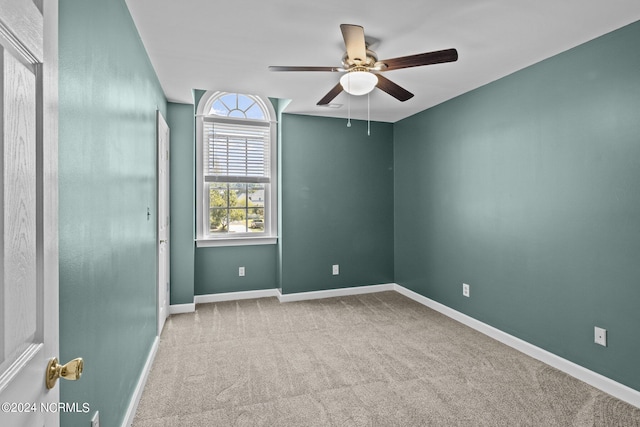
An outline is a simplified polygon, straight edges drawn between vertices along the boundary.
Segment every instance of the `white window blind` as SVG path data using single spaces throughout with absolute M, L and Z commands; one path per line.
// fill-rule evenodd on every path
M 204 142 L 203 147 L 204 153 L 204 182 L 257 183 L 270 183 L 270 123 L 257 121 L 248 125 L 231 120 L 223 122 L 204 118 Z

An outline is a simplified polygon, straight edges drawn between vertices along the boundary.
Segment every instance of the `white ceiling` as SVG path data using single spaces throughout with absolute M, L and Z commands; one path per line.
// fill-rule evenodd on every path
M 460 55 L 457 62 L 389 71 L 385 76 L 416 95 L 404 103 L 377 89 L 371 95 L 371 120 L 395 122 L 630 23 L 640 20 L 640 0 L 367 0 L 324 0 L 320 1 L 266 0 L 125 0 L 128 6 L 168 100 L 181 103 L 193 103 L 191 89 L 235 91 L 292 100 L 286 112 L 322 116 L 347 117 L 347 95 L 343 92 L 331 102 L 344 105 L 336 109 L 315 105 L 338 81 L 341 73 L 307 72 L 269 72 L 267 66 L 275 65 L 340 66 L 344 47 L 339 25 L 343 23 L 362 25 L 380 60 L 455 47 Z M 351 97 L 351 117 L 367 119 L 367 96 Z

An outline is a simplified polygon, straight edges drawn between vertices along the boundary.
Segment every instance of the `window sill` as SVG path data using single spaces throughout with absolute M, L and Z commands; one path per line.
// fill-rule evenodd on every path
M 213 247 L 236 246 L 263 245 L 273 245 L 277 244 L 278 237 L 269 236 L 271 237 L 242 237 L 228 238 L 206 239 L 201 238 L 196 240 L 196 247 Z

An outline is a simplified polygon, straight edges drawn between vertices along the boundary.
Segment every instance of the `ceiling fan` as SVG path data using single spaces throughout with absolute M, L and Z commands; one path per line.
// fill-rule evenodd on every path
M 342 59 L 342 67 L 308 66 L 269 66 L 270 71 L 308 71 L 341 72 L 345 73 L 340 79 L 339 83 L 328 92 L 316 105 L 327 105 L 344 90 L 353 95 L 363 95 L 369 93 L 376 87 L 403 102 L 413 97 L 413 94 L 380 74 L 381 72 L 440 63 L 453 62 L 458 59 L 457 49 L 449 49 L 418 54 L 383 60 L 378 60 L 377 54 L 368 48 L 364 34 L 364 28 L 358 25 L 342 24 L 340 26 L 346 49 Z

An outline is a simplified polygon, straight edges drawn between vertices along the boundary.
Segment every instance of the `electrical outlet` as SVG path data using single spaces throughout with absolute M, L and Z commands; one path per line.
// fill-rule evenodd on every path
M 470 285 L 468 284 L 463 283 L 463 296 L 468 297 L 470 297 Z
M 596 327 L 594 327 L 594 341 L 595 343 L 606 347 L 607 345 L 607 330 L 602 328 Z
M 335 275 L 339 275 L 339 266 L 340 265 L 336 264 L 332 266 L 332 274 Z
M 94 415 L 91 420 L 91 427 L 98 427 L 100 426 L 99 417 L 99 411 L 96 411 Z
M 240 277 L 244 277 L 245 275 L 245 268 L 246 267 L 243 266 L 239 267 L 238 272 L 238 273 Z

